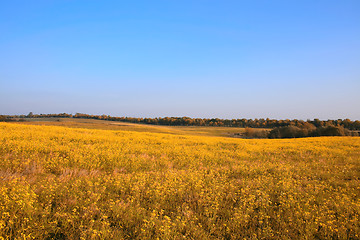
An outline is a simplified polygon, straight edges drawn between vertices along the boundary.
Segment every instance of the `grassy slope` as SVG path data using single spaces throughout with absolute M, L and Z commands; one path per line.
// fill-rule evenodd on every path
M 87 119 L 65 118 L 45 118 L 43 119 L 28 119 L 29 122 L 25 122 L 22 124 L 45 125 L 62 126 L 80 128 L 98 129 L 113 130 L 121 130 L 128 131 L 145 132 L 166 133 L 170 134 L 187 135 L 214 136 L 233 137 L 235 133 L 243 133 L 245 128 L 227 127 L 208 127 L 186 126 L 163 126 L 142 124 L 138 124 L 122 122 L 117 122 L 101 120 Z
M 57 126 L 35 126 L 0 122 L 0 236 L 12 238 L 63 239 L 181 239 L 354 239 L 360 239 L 360 137 L 339 137 L 271 140 L 254 140 L 188 135 L 182 135 L 131 131 L 72 128 Z

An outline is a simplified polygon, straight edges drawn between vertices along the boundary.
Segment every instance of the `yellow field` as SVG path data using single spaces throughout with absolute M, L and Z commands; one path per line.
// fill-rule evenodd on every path
M 360 239 L 360 137 L 335 137 L 279 140 L 251 140 L 230 138 L 134 131 L 75 128 L 60 126 L 42 126 L 7 123 L 0 123 L 0 238 L 11 239 L 215 239 Z

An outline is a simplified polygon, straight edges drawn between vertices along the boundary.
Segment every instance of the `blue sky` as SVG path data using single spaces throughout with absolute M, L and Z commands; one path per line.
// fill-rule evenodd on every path
M 360 120 L 360 1 L 305 0 L 299 1 L 184 1 L 121 1 L 69 0 L 19 1 L 2 1 L 0 8 L 0 114 L 55 113 L 65 112 L 70 113 L 108 114 L 116 116 L 149 117 L 179 116 L 232 118 L 329 119 L 347 118 Z

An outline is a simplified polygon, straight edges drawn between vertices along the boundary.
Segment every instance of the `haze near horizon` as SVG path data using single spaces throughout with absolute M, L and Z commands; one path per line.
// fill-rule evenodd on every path
M 70 113 L 104 114 L 115 116 L 148 117 L 181 116 L 208 118 L 224 118 L 329 119 L 348 118 L 353 120 L 360 119 L 360 2 L 355 1 L 166 1 L 54 1 L 5 1 L 0 8 L 0 53 L 0 114 L 55 113 L 63 112 Z

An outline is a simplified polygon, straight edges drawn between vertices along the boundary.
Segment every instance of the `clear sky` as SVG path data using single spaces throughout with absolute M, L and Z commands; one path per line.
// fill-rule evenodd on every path
M 1 1 L 0 11 L 0 114 L 55 113 L 70 113 L 107 114 L 115 116 L 150 117 L 176 116 L 229 118 L 328 119 L 349 118 L 353 120 L 360 119 L 360 1 L 319 0 L 277 1 L 236 0 L 232 1 L 192 0 L 134 1 L 64 0 L 22 1 Z

